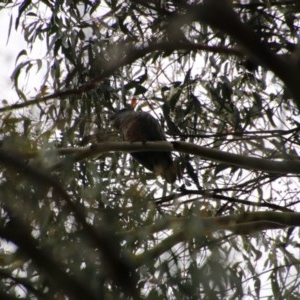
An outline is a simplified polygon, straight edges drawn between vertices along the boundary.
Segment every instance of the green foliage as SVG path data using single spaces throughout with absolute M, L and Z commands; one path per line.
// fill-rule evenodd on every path
M 297 1 L 233 1 L 232 7 L 223 0 L 191 1 L 121 1 L 117 0 L 95 1 L 44 1 L 5 2 L 1 8 L 12 13 L 8 35 L 9 39 L 14 33 L 14 28 L 20 29 L 28 46 L 15 57 L 15 68 L 11 76 L 19 100 L 14 105 L 11 98 L 2 102 L 0 127 L 1 141 L 0 157 L 1 169 L 0 192 L 0 299 L 240 299 L 244 298 L 299 299 L 299 224 L 291 215 L 299 209 L 299 175 L 295 172 L 275 173 L 271 166 L 268 171 L 241 167 L 248 157 L 259 158 L 268 162 L 299 163 L 299 137 L 300 79 L 298 44 L 300 5 Z M 210 159 L 204 159 L 195 152 L 172 153 L 181 178 L 172 186 L 145 170 L 126 153 L 112 151 L 95 153 L 88 145 L 98 143 L 104 145 L 121 140 L 110 122 L 110 114 L 129 103 L 134 95 L 138 100 L 138 109 L 149 111 L 159 120 L 169 140 L 183 141 L 213 149 L 235 154 L 243 159 L 241 163 L 227 162 L 221 154 L 211 154 Z M 279 219 L 258 218 L 258 212 L 279 211 L 283 217 Z M 38 48 L 40 55 L 33 55 Z

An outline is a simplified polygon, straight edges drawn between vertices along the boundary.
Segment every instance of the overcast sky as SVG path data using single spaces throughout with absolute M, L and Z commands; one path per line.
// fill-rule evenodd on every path
M 0 61 L 1 65 L 0 72 L 0 85 L 1 93 L 0 100 L 6 99 L 10 102 L 16 102 L 18 99 L 16 93 L 13 92 L 12 86 L 12 82 L 10 77 L 14 69 L 15 64 L 15 60 L 19 52 L 27 46 L 20 33 L 21 32 L 16 32 L 13 24 L 12 26 L 10 38 L 7 43 L 9 25 L 10 21 L 11 10 L 2 9 L 0 12 L 0 24 L 1 28 L 0 33 Z M 0 105 L 2 106 L 2 102 Z

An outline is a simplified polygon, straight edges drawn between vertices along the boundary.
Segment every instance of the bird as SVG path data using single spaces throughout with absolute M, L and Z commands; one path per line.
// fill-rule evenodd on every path
M 125 108 L 118 111 L 110 117 L 113 126 L 120 132 L 124 141 L 133 142 L 162 141 L 166 141 L 166 137 L 159 123 L 150 113 L 143 111 L 134 111 L 128 108 Z M 174 183 L 176 179 L 176 170 L 170 151 L 154 152 L 145 151 L 144 152 L 136 152 L 130 153 L 134 159 L 147 169 L 151 171 L 157 176 L 159 175 L 169 183 Z

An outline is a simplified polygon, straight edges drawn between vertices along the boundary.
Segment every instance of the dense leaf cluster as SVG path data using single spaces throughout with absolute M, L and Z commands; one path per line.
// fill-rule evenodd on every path
M 188 1 L 133 0 L 79 1 L 26 0 L 16 3 L 8 1 L 0 7 L 11 15 L 8 37 L 20 30 L 28 48 L 20 50 L 11 79 L 19 99 L 2 99 L 0 128 L 1 140 L 0 158 L 1 168 L 0 193 L 0 299 L 55 299 L 218 299 L 241 298 L 299 299 L 299 214 L 299 157 L 300 59 L 298 42 L 300 9 L 300 1 L 226 1 L 222 0 Z M 120 138 L 109 120 L 112 113 L 130 103 L 131 98 L 137 98 L 138 108 L 149 112 L 159 120 L 169 140 L 189 143 L 171 144 L 179 178 L 174 185 L 167 184 L 141 167 L 124 152 L 106 150 L 121 149 Z M 249 166 L 249 156 L 257 159 Z M 285 167 L 294 165 L 290 173 Z

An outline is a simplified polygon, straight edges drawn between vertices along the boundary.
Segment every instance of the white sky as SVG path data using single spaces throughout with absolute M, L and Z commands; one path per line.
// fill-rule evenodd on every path
M 0 62 L 1 66 L 0 71 L 0 88 L 1 92 L 0 99 L 0 106 L 2 106 L 2 100 L 5 99 L 11 102 L 15 102 L 19 99 L 16 94 L 12 88 L 12 82 L 10 78 L 15 66 L 15 60 L 18 54 L 22 49 L 26 48 L 26 44 L 20 32 L 16 32 L 15 28 L 13 23 L 12 25 L 10 38 L 7 44 L 8 33 L 10 20 L 10 16 L 13 10 L 3 9 L 0 12 L 0 23 L 1 27 L 0 34 Z

